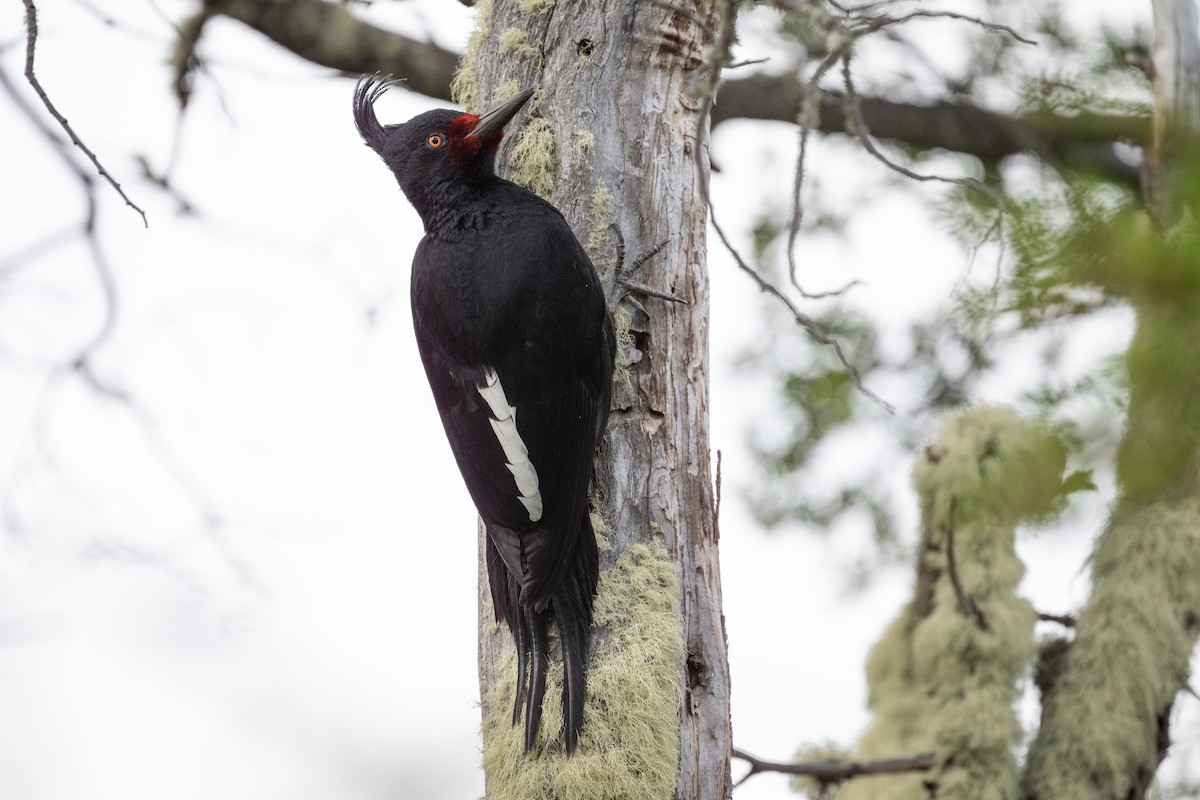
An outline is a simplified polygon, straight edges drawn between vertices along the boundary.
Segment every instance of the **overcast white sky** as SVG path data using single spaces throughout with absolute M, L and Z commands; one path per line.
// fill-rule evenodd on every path
M 185 118 L 173 182 L 199 213 L 179 217 L 171 198 L 137 178 L 136 154 L 161 171 L 170 157 L 178 120 L 169 89 L 169 24 L 194 10 L 188 1 L 109 2 L 42 3 L 38 74 L 55 101 L 150 217 L 148 229 L 105 188 L 98 192 L 103 245 L 120 287 L 119 326 L 96 360 L 104 379 L 131 392 L 150 417 L 140 418 L 52 368 L 96 331 L 102 316 L 94 268 L 80 238 L 16 263 L 7 258 L 78 220 L 83 207 L 76 181 L 6 97 L 0 98 L 0 409 L 0 489 L 19 529 L 0 545 L 0 797 L 27 800 L 466 798 L 481 795 L 476 675 L 474 513 L 445 444 L 412 343 L 406 287 L 419 224 L 381 163 L 359 141 L 349 118 L 351 82 L 306 65 L 236 24 L 217 19 L 203 41 L 208 64 Z M 850 745 L 865 723 L 863 665 L 866 651 L 909 591 L 908 570 L 885 571 L 860 594 L 846 591 L 846 571 L 870 537 L 850 524 L 825 540 L 793 530 L 767 536 L 751 521 L 740 492 L 753 473 L 743 442 L 751 418 L 766 407 L 761 384 L 733 372 L 732 360 L 761 334 L 755 293 L 713 245 L 713 446 L 724 451 L 723 566 L 737 746 L 765 757 L 787 759 L 798 744 L 829 739 Z M 877 189 L 844 238 L 809 237 L 799 250 L 813 288 L 864 280 L 854 299 L 888 331 L 944 300 L 969 262 L 907 191 Z M 745 230 L 760 199 L 785 207 L 796 138 L 788 126 L 730 122 L 716 133 L 714 194 L 731 229 Z M 1046 534 L 1020 542 L 1031 571 L 1024 589 L 1047 611 L 1068 611 L 1086 592 L 1085 537 Z M 473 12 L 443 0 L 372 6 L 379 21 L 460 48 Z M 847 203 L 880 176 L 837 144 L 814 144 L 822 188 Z M 14 2 L 0 18 L 0 64 L 18 78 L 24 53 L 21 9 Z M 379 105 L 383 119 L 396 122 L 439 104 L 397 90 Z M 790 798 L 782 778 L 762 775 L 735 793 L 742 800 Z M 1094 338 L 1119 349 L 1128 321 L 1118 314 L 1098 322 Z M 1175 729 L 1190 759 L 1199 731 L 1194 701 Z M 1013 383 L 1001 374 L 979 401 L 1011 398 Z M 897 483 L 907 482 L 907 457 L 894 465 Z M 1091 508 L 1081 520 L 1094 528 L 1103 509 Z

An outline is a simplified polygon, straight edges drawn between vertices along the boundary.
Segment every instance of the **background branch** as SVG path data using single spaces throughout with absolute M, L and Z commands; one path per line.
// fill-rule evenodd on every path
M 1149 134 L 1149 115 L 1079 113 L 1068 116 L 1047 111 L 1011 116 L 979 107 L 964 99 L 941 100 L 927 104 L 895 101 L 860 93 L 857 99 L 862 117 L 874 136 L 921 150 L 940 149 L 976 156 L 989 164 L 1022 152 L 1030 152 L 1043 159 L 1094 172 L 1128 186 L 1138 187 L 1139 168 L 1113 151 L 1117 141 L 1140 145 Z M 459 56 L 429 41 L 419 41 L 372 25 L 355 17 L 345 6 L 321 0 L 206 0 L 206 11 L 240 21 L 308 61 L 349 73 L 387 72 L 407 79 L 405 87 L 429 97 L 451 101 L 449 86 Z M 802 116 L 806 82 L 802 76 L 757 74 L 723 82 L 710 112 L 713 127 L 731 119 L 773 120 L 792 123 Z M 843 92 L 820 89 L 813 129 L 823 133 L 852 134 L 852 121 L 847 118 Z M 348 34 L 337 38 L 323 35 L 333 25 Z
M 459 55 L 428 41 L 420 41 L 374 26 L 355 17 L 344 5 L 318 0 L 206 0 L 205 7 L 209 13 L 224 15 L 251 27 L 302 58 L 313 63 L 352 74 L 389 73 L 406 80 L 406 88 L 426 96 L 451 101 L 450 82 L 458 62 Z M 330 36 L 330 30 L 342 31 L 342 35 Z
M 924 753 L 911 756 L 865 761 L 845 761 L 833 760 L 791 763 L 770 761 L 758 758 L 738 749 L 734 749 L 733 757 L 747 762 L 750 766 L 749 772 L 741 778 L 735 786 L 742 783 L 753 775 L 768 772 L 808 776 L 826 784 L 837 784 L 856 777 L 926 771 L 936 766 L 937 758 L 934 753 Z
M 1010 116 L 981 108 L 964 99 L 942 100 L 926 104 L 901 102 L 860 94 L 857 99 L 861 115 L 874 137 L 898 142 L 920 150 L 939 149 L 971 155 L 991 164 L 1021 152 L 1029 152 L 1045 160 L 1096 172 L 1102 176 L 1135 188 L 1138 183 L 1139 167 L 1119 157 L 1112 147 L 1118 141 L 1140 146 L 1150 133 L 1149 115 L 1108 115 L 1084 112 L 1069 116 L 1046 112 Z M 737 118 L 794 122 L 804 109 L 805 83 L 800 76 L 757 74 L 723 83 L 712 111 L 712 126 Z M 817 119 L 813 128 L 823 133 L 852 134 L 854 122 L 847 117 L 843 92 L 820 89 Z
M 127 205 L 139 214 L 145 226 L 149 227 L 145 212 L 128 197 L 120 185 L 106 169 L 92 150 L 86 146 L 63 115 L 58 110 L 52 102 L 36 76 L 34 64 L 38 34 L 37 9 L 33 0 L 23 0 L 26 11 L 26 52 L 24 74 L 29 84 L 50 114 L 67 134 L 73 144 L 85 154 L 97 170 L 121 197 Z M 90 183 L 90 179 L 71 163 L 72 168 L 86 182 Z M 58 140 L 43 126 L 39 125 L 53 142 Z M 89 215 L 89 232 L 93 226 L 93 219 Z M 9 86 L 10 93 L 16 98 L 15 94 Z M 69 160 L 64 151 L 64 157 Z

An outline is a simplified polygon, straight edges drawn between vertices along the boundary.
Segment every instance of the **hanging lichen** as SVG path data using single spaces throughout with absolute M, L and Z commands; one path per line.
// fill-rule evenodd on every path
M 1003 408 L 983 407 L 966 411 L 947 420 L 937 444 L 929 448 L 914 468 L 914 485 L 920 495 L 923 535 L 915 595 L 872 650 L 868 663 L 869 704 L 875 718 L 856 751 L 859 758 L 883 758 L 934 751 L 940 763 L 931 773 L 861 779 L 850 782 L 838 793 L 841 800 L 928 800 L 932 783 L 940 800 L 1016 800 L 1019 796 L 1018 767 L 1013 753 L 1023 734 L 1014 709 L 1020 680 L 1034 654 L 1035 610 L 1015 592 L 1025 570 L 1014 549 L 1015 527 L 1022 520 L 1043 519 L 1061 507 L 1064 451 L 1055 438 Z
M 509 156 L 510 180 L 545 198 L 550 198 L 555 188 L 557 167 L 555 154 L 556 150 L 553 132 L 550 125 L 545 119 L 534 117 L 526 121 Z
M 482 48 L 484 43 L 490 35 L 491 0 L 477 0 L 475 7 L 477 15 L 476 26 L 468 38 L 467 45 L 452 79 L 450 88 L 452 98 L 469 112 L 480 112 L 481 102 L 479 80 L 479 62 Z
M 523 728 L 511 724 L 510 705 L 515 687 L 515 660 L 510 656 L 500 669 L 503 676 L 487 693 L 483 723 L 484 757 L 489 800 L 547 800 L 554 797 L 575 800 L 662 800 L 673 795 L 679 758 L 680 676 L 686 648 L 678 614 L 679 595 L 674 563 L 660 546 L 633 545 L 601 578 L 595 605 L 596 644 L 589 664 L 585 721 L 578 750 L 568 758 L 562 750 L 561 665 L 553 663 L 547 684 L 545 709 L 538 741 L 532 753 L 523 752 Z
M 529 43 L 527 32 L 518 28 L 507 28 L 501 35 L 499 41 L 499 53 L 503 56 L 514 56 L 519 59 L 532 62 L 540 66 L 542 59 L 542 54 L 540 49 Z
M 1188 497 L 1117 510 L 1097 545 L 1092 561 L 1093 586 L 1090 601 L 1077 617 L 1076 637 L 1064 656 L 1052 691 L 1047 694 L 1038 741 L 1030 752 L 1026 783 L 1035 796 L 1060 800 L 1089 800 L 1126 797 L 1159 761 L 1158 729 L 1145 723 L 1156 719 L 1184 686 L 1200 620 L 1200 496 Z M 1081 745 L 1080 731 L 1086 731 L 1086 747 Z

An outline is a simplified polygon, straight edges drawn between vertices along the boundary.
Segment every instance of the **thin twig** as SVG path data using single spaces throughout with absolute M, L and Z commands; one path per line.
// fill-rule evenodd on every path
M 959 577 L 954 548 L 955 518 L 956 503 L 952 500 L 949 512 L 950 520 L 945 532 L 946 540 L 947 571 L 960 608 L 964 616 L 973 621 L 980 630 L 989 631 L 990 627 L 985 616 L 973 598 L 966 594 Z
M 805 299 L 819 299 L 841 295 L 860 282 L 855 279 L 839 289 L 825 292 L 809 293 L 800 285 L 797 276 L 798 269 L 795 257 L 795 245 L 802 225 L 804 213 L 802 190 L 806 175 L 807 147 L 812 129 L 819 124 L 819 83 L 824 76 L 837 62 L 840 57 L 840 52 L 832 52 L 824 59 L 809 79 L 802 104 L 799 120 L 799 150 L 793 184 L 792 209 L 786 246 L 790 282 Z
M 1053 622 L 1068 628 L 1074 628 L 1076 624 L 1076 618 L 1072 615 L 1061 615 L 1039 612 L 1037 616 L 1039 621 Z
M 751 59 L 747 59 L 731 63 L 726 66 L 725 70 L 735 69 L 758 64 L 767 63 L 770 61 L 770 57 L 761 57 L 763 58 Z
M 918 18 L 932 19 L 943 18 L 969 22 L 990 32 L 1003 33 L 1024 44 L 1036 45 L 1036 42 L 1023 36 L 1014 29 L 1006 25 L 986 21 L 974 16 L 952 11 L 943 11 L 921 10 L 907 13 L 897 17 L 882 16 L 868 19 L 861 29 L 863 35 L 876 32 L 886 28 L 904 24 Z
M 802 327 L 819 343 L 831 347 L 858 391 L 881 407 L 890 414 L 895 413 L 895 407 L 865 387 L 860 374 L 856 367 L 850 362 L 837 338 L 825 332 L 816 320 L 800 311 L 792 300 L 785 295 L 773 284 L 764 278 L 752 267 L 743 258 L 734 247 L 717 221 L 710 203 L 710 220 L 718 236 L 741 270 L 751 277 L 762 291 L 776 298 L 787 307 L 796 323 Z
M 86 146 L 63 115 L 58 110 L 52 102 L 36 76 L 34 65 L 35 53 L 38 36 L 37 9 L 34 0 L 23 0 L 26 11 L 26 54 L 24 76 L 47 110 L 69 137 L 72 143 L 86 155 L 99 173 L 114 189 L 131 209 L 136 211 L 142 219 L 144 226 L 148 227 L 148 222 L 145 212 L 128 197 L 120 185 L 106 169 L 92 150 Z
M 727 2 L 722 6 L 726 14 L 722 19 L 718 38 L 710 49 L 709 62 L 711 73 L 707 80 L 706 90 L 702 92 L 703 104 L 696 122 L 694 155 L 701 201 L 709 210 L 710 220 L 721 241 L 741 270 L 750 276 L 762 291 L 776 298 L 786 306 L 797 323 L 817 341 L 832 348 L 855 386 L 859 391 L 890 414 L 896 411 L 893 406 L 866 388 L 857 369 L 848 360 L 839 341 L 824 331 L 814 319 L 800 311 L 792 300 L 750 266 L 735 248 L 717 221 L 711 200 L 709 174 L 703 161 L 704 153 L 701 146 L 705 139 L 704 132 L 719 82 L 720 68 L 730 60 L 729 53 L 735 39 L 734 20 L 735 10 L 733 4 Z M 658 5 L 665 5 L 657 0 L 648 0 Z
M 86 209 L 81 232 L 87 240 L 97 275 L 105 300 L 105 316 L 101 328 L 73 359 L 73 363 L 78 364 L 87 360 L 90 354 L 111 334 L 116 322 L 118 299 L 113 274 L 100 243 L 96 227 L 98 209 L 93 178 L 82 169 L 70 155 L 67 146 L 39 116 L 36 111 L 21 95 L 4 70 L 0 68 L 0 86 L 6 90 L 14 102 L 55 147 L 65 166 L 76 175 L 83 187 Z
M 880 0 L 877 2 L 865 3 L 858 6 L 851 6 L 845 5 L 834 0 L 827 0 L 828 4 L 840 12 L 848 16 L 853 16 L 871 13 L 878 9 L 899 4 L 902 0 Z
M 999 206 L 1003 207 L 1004 199 L 995 189 L 974 178 L 953 178 L 937 175 L 917 173 L 893 161 L 883 154 L 871 137 L 869 128 L 863 115 L 850 68 L 851 56 L 847 53 L 842 56 L 843 83 L 845 88 L 844 105 L 849 130 L 873 157 L 892 170 L 913 180 L 924 182 L 934 181 L 971 188 L 990 198 Z
M 846 761 L 830 760 L 814 762 L 774 762 L 758 758 L 735 748 L 732 753 L 733 757 L 746 762 L 750 765 L 750 771 L 734 784 L 735 788 L 754 775 L 769 772 L 809 776 L 824 784 L 838 784 L 856 777 L 926 771 L 938 765 L 935 753 L 923 753 L 911 756 L 865 761 Z

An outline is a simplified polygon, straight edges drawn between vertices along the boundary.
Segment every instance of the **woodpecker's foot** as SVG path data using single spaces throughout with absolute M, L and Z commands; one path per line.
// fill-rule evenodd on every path
M 635 297 L 651 297 L 678 303 L 687 303 L 684 299 L 672 293 L 652 287 L 634 279 L 635 275 L 642 270 L 647 262 L 666 247 L 670 240 L 664 240 L 627 265 L 624 238 L 618 226 L 614 222 L 609 226 L 617 240 L 617 262 L 613 270 L 611 284 L 607 292 L 610 309 L 615 309 L 620 302 L 627 301 L 632 304 L 637 311 L 645 313 L 645 309 Z

